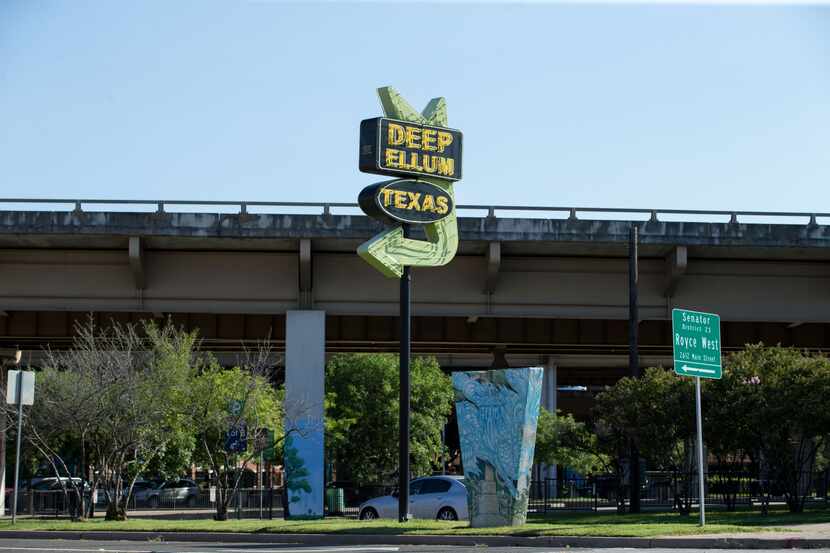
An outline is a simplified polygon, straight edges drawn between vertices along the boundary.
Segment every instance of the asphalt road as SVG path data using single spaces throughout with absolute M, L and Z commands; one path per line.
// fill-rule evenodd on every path
M 632 549 L 585 549 L 571 548 L 567 549 L 519 547 L 509 548 L 500 547 L 438 546 L 385 546 L 381 545 L 323 546 L 305 546 L 298 544 L 266 544 L 169 542 L 146 542 L 73 540 L 0 539 L 0 553 L 181 553 L 400 553 L 420 552 L 427 553 L 481 553 L 485 548 L 488 553 L 577 553 L 630 553 Z M 697 553 L 705 551 L 711 551 L 719 553 L 731 553 L 741 550 L 667 549 L 649 549 L 654 553 Z M 775 551 L 792 553 L 792 550 L 765 550 L 768 552 Z

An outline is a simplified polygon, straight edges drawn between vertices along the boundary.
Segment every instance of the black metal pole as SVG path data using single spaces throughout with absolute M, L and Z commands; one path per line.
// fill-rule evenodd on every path
M 404 266 L 400 284 L 400 379 L 399 402 L 399 479 L 398 514 L 399 522 L 406 522 L 409 518 L 409 451 L 410 429 L 410 367 L 411 313 L 410 309 L 411 279 L 411 270 L 410 266 Z M 404 224 L 402 228 L 404 238 L 408 237 L 408 226 Z
M 638 229 L 636 224 L 632 224 L 630 229 L 629 244 L 629 366 L 630 376 L 636 378 L 640 376 L 638 349 L 638 328 L 639 324 L 638 303 Z M 630 513 L 640 513 L 640 475 L 639 452 L 636 444 L 632 443 L 630 449 L 629 473 Z

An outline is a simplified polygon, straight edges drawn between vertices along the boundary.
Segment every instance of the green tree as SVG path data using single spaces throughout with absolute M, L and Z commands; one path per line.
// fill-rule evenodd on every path
M 694 465 L 695 422 L 694 417 L 694 386 L 691 379 L 684 379 L 662 368 L 648 368 L 641 378 L 624 378 L 597 396 L 594 411 L 600 443 L 606 448 L 609 454 L 621 457 L 626 455 L 629 442 L 635 444 L 651 468 L 672 472 L 678 479 L 675 483 L 675 502 L 681 512 L 688 513 L 691 501 L 690 477 L 679 479 L 681 475 L 690 475 Z M 616 465 L 619 470 L 619 459 Z
M 713 458 L 719 470 L 710 477 L 712 492 L 720 494 L 729 510 L 735 510 L 742 479 L 747 477 L 747 472 L 757 472 L 760 450 L 755 426 L 758 422 L 758 414 L 762 407 L 761 397 L 757 392 L 758 377 L 747 377 L 732 369 L 727 361 L 721 379 L 708 381 L 702 390 L 704 437 L 708 453 Z
M 783 489 L 789 509 L 793 512 L 802 512 L 810 485 L 813 471 L 824 459 L 820 454 L 827 443 L 830 432 L 830 411 L 827 407 L 830 396 L 830 361 L 824 355 L 808 355 L 794 348 L 768 347 L 757 343 L 731 355 L 726 363 L 723 380 L 710 384 L 707 407 L 710 434 L 704 434 L 718 455 L 747 456 L 755 460 L 763 478 L 775 482 Z
M 210 467 L 215 475 L 216 495 L 216 520 L 226 520 L 229 503 L 240 486 L 242 476 L 250 463 L 266 446 L 266 436 L 269 429 L 274 431 L 277 443 L 281 443 L 286 435 L 283 420 L 283 404 L 278 391 L 273 388 L 269 381 L 273 367 L 269 348 L 265 344 L 256 352 L 247 356 L 239 368 L 225 369 L 213 362 L 194 379 L 191 389 L 192 420 L 196 434 L 197 447 L 194 454 L 196 461 Z M 243 452 L 229 450 L 226 435 L 231 428 L 239 428 L 244 425 L 247 430 L 247 440 Z M 288 432 L 295 431 L 289 424 Z
M 339 471 L 348 473 L 353 480 L 361 484 L 387 482 L 398 468 L 398 418 L 399 370 L 398 357 L 392 354 L 339 354 L 330 359 L 326 369 L 326 388 L 328 392 L 326 406 L 328 452 Z M 429 473 L 437 466 L 442 451 L 441 434 L 452 408 L 453 392 L 449 377 L 444 374 L 434 358 L 414 358 L 411 364 L 411 437 L 410 448 L 412 473 L 420 475 Z
M 151 322 L 139 325 L 113 323 L 107 327 L 97 327 L 90 316 L 85 322 L 77 325 L 72 348 L 65 351 L 46 351 L 38 381 L 39 389 L 28 425 L 27 438 L 52 465 L 56 474 L 69 472 L 66 462 L 60 454 L 61 446 L 69 442 L 80 445 L 82 467 L 91 462 L 96 468 L 91 490 L 101 487 L 108 498 L 107 519 L 126 519 L 126 508 L 136 476 L 174 441 L 182 438 L 188 432 L 189 412 L 188 392 L 190 381 L 199 364 L 196 348 L 196 334 L 186 332 L 169 324 L 161 327 Z M 70 480 L 78 505 L 82 505 L 82 491 Z
M 534 462 L 552 465 L 561 465 L 572 469 L 582 474 L 592 474 L 608 467 L 608 456 L 600 453 L 596 435 L 591 432 L 585 423 L 575 420 L 571 414 L 563 414 L 557 410 L 555 415 L 546 409 L 541 407 L 537 427 L 536 442 L 534 454 Z

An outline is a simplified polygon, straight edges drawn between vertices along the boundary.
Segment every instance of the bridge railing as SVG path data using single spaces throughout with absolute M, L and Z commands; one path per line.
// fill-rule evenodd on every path
M 760 219 L 766 224 L 804 224 L 810 226 L 818 226 L 817 218 L 830 218 L 830 213 L 819 212 L 717 210 L 632 208 L 573 207 L 565 206 L 531 206 L 509 205 L 461 204 L 455 208 L 463 212 L 477 211 L 489 218 L 496 218 L 505 212 L 542 213 L 571 220 L 579 220 L 581 215 L 588 214 L 609 216 L 620 215 L 639 220 L 653 222 L 680 217 L 728 218 L 728 223 L 735 224 L 746 222 L 746 218 Z M 332 209 L 355 210 L 359 208 L 358 203 L 342 202 L 244 201 L 203 200 L 122 200 L 57 198 L 45 199 L 19 198 L 0 198 L 0 211 L 31 211 L 42 210 L 45 206 L 60 205 L 68 207 L 67 211 L 83 213 L 85 206 L 108 206 L 119 210 L 126 206 L 155 207 L 155 214 L 171 213 L 167 208 L 217 207 L 230 208 L 241 216 L 254 215 L 248 210 L 255 207 L 258 213 L 266 213 L 292 208 L 317 210 L 324 216 L 332 215 Z

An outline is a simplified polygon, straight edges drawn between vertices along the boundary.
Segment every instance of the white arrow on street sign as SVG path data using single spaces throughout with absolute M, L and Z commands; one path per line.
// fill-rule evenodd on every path
M 707 369 L 694 367 L 690 367 L 686 365 L 682 365 L 682 370 L 686 372 L 698 373 L 709 374 L 716 374 L 716 371 L 712 369 Z

